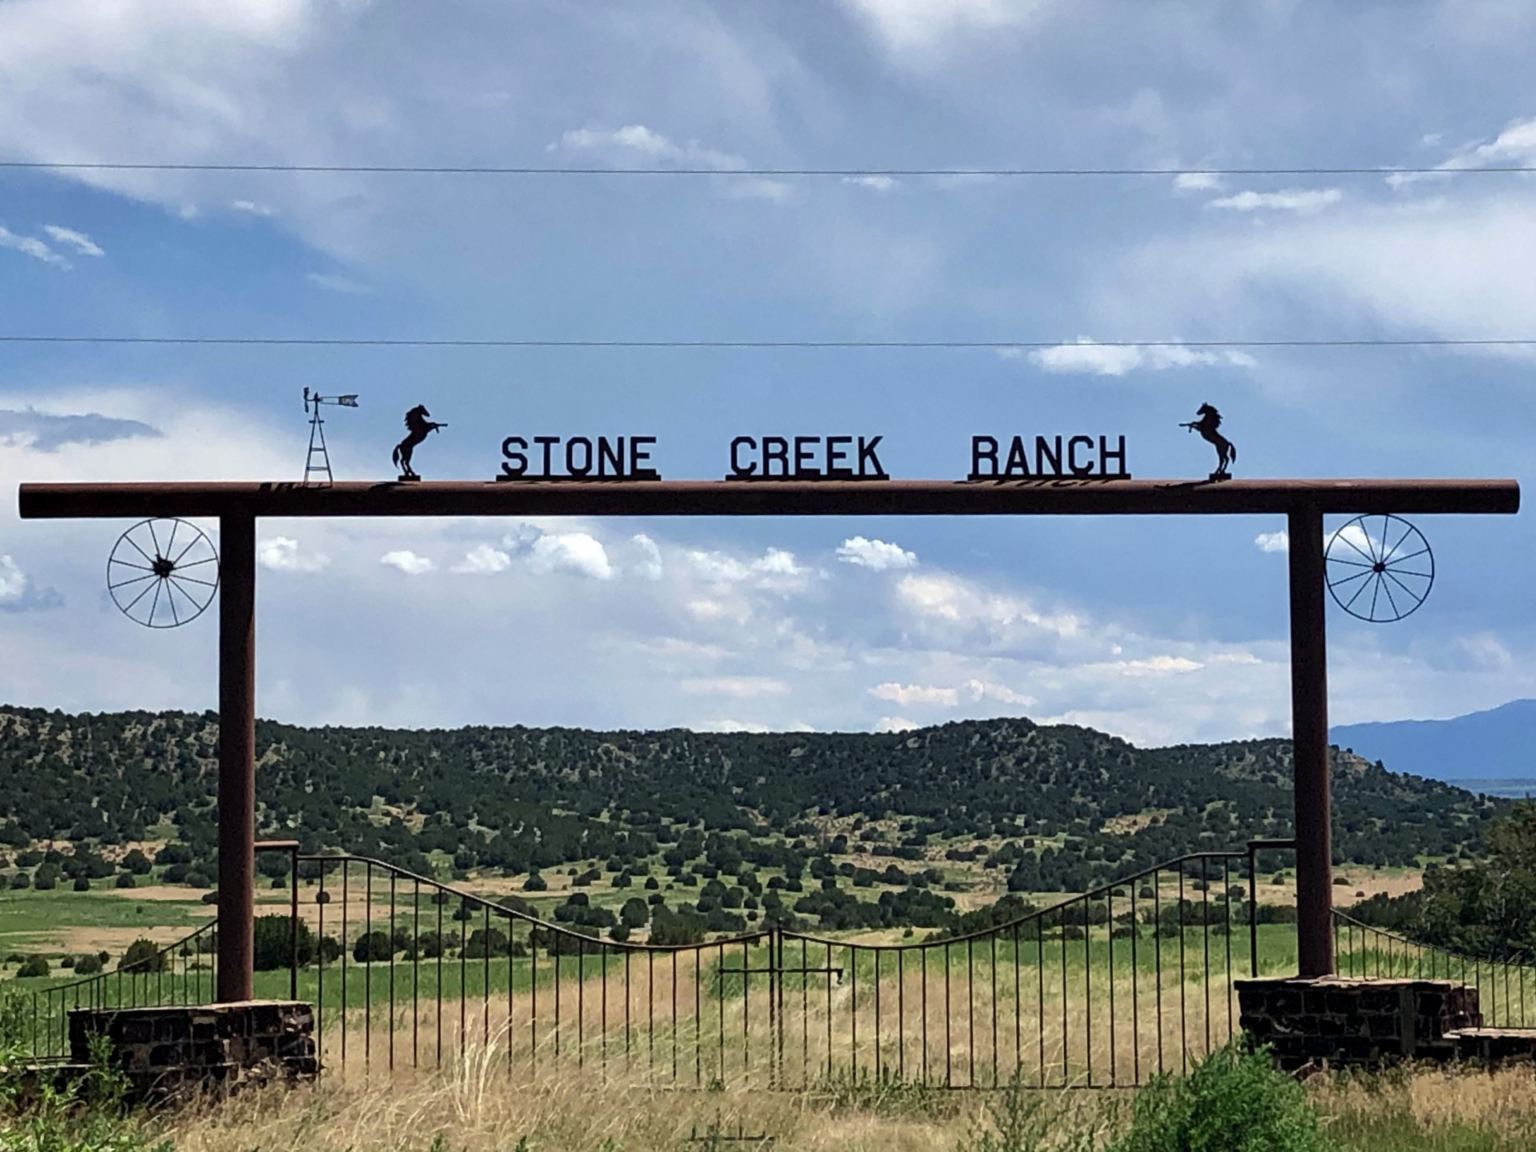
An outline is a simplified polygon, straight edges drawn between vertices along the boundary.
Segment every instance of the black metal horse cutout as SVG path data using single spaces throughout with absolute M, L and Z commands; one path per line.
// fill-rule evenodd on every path
M 431 421 L 429 412 L 424 405 L 417 405 L 406 413 L 404 422 L 409 434 L 394 448 L 392 459 L 396 467 L 400 469 L 399 481 L 418 481 L 422 478 L 413 470 L 411 462 L 414 448 L 426 439 L 431 432 L 448 425 Z
M 1216 481 L 1230 479 L 1229 465 L 1235 461 L 1237 453 L 1234 445 L 1218 431 L 1222 418 L 1218 410 L 1208 403 L 1203 403 L 1197 411 L 1198 420 L 1191 422 L 1181 423 L 1182 427 L 1199 432 L 1203 439 L 1215 447 L 1218 457 L 1218 468 L 1210 474 L 1209 480 Z

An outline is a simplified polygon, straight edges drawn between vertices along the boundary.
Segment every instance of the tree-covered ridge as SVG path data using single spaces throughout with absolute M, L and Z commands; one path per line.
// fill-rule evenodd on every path
M 863 849 L 878 869 L 970 849 L 1004 870 L 1017 891 L 1078 890 L 1192 850 L 1239 847 L 1249 837 L 1287 837 L 1292 827 L 1290 742 L 1267 740 L 1143 749 L 1087 728 L 1008 719 L 955 723 L 897 734 L 723 734 L 488 727 L 418 731 L 377 728 L 306 728 L 264 721 L 256 726 L 261 834 L 298 837 L 307 850 L 346 849 L 427 871 L 434 852 L 454 857 L 455 866 L 518 873 L 582 860 L 696 857 L 727 833 L 764 867 Z M 207 872 L 213 856 L 218 727 L 214 713 L 67 714 L 34 709 L 0 708 L 0 840 L 133 841 L 172 821 L 196 871 Z M 1500 806 L 1448 785 L 1396 774 L 1346 753 L 1335 753 L 1335 846 L 1341 860 L 1401 865 L 1476 849 L 1483 824 Z M 868 822 L 837 833 L 854 814 Z

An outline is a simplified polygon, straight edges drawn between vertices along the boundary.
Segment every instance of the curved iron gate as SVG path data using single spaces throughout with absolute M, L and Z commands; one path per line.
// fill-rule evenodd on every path
M 1175 1070 L 1236 1034 L 1233 981 L 1258 966 L 1250 850 L 1236 853 L 1201 853 L 1175 860 L 1013 921 L 964 937 L 884 944 L 834 940 L 776 927 L 728 939 L 671 947 L 603 940 L 365 857 L 305 856 L 298 861 L 324 894 L 302 914 L 318 937 L 332 936 L 343 945 L 297 974 L 299 995 L 315 1004 L 323 1059 L 329 1064 L 392 1068 L 472 1060 L 505 1063 L 534 1073 L 566 1066 L 599 1068 L 603 1075 L 694 1087 L 740 1084 L 800 1088 L 843 1077 L 889 1079 L 953 1088 L 991 1088 L 1018 1078 L 1037 1087 L 1135 1085 L 1157 1072 Z M 1232 881 L 1246 870 L 1248 892 Z

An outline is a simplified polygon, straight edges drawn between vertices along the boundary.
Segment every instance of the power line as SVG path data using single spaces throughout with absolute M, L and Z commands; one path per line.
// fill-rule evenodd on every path
M 1320 348 L 1536 347 L 1536 338 L 1270 339 L 1189 341 L 1152 340 L 1077 341 L 1006 340 L 1002 341 L 938 340 L 722 340 L 383 338 L 310 337 L 53 335 L 0 334 L 0 344 L 197 346 L 483 348 L 526 349 L 786 349 L 1007 350 L 1180 349 L 1190 350 Z
M 0 161 L 0 169 L 27 170 L 134 172 L 377 174 L 387 175 L 572 176 L 702 176 L 876 178 L 921 177 L 1201 177 L 1412 176 L 1478 174 L 1515 174 L 1536 172 L 1536 165 L 1495 165 L 1476 167 L 1440 167 L 1342 166 L 1204 168 L 1138 167 L 875 168 L 726 168 L 702 167 L 640 168 L 551 166 L 217 163 Z

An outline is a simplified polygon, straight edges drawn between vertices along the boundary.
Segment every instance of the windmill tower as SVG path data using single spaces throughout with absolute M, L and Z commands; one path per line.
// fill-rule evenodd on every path
M 306 386 L 304 390 L 304 404 L 306 413 L 310 415 L 310 436 L 303 479 L 305 485 L 316 483 L 329 485 L 334 481 L 323 429 L 324 422 L 321 408 L 323 404 L 354 408 L 358 407 L 356 394 L 325 397 L 317 392 L 312 394 Z

